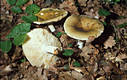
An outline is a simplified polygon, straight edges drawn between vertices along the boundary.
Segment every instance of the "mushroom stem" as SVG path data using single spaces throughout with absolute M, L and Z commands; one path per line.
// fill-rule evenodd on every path
M 83 42 L 79 40 L 78 40 L 77 44 L 79 49 L 82 49 L 83 47 L 84 42 Z
M 53 25 L 48 25 L 48 29 L 49 28 L 51 32 L 55 32 L 55 29 Z

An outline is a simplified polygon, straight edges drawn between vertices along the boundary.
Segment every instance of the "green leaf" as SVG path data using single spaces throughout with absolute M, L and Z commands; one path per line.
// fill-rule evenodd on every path
M 109 16 L 111 13 L 108 11 L 104 9 L 99 9 L 98 15 L 99 14 L 101 16 Z
M 13 41 L 14 44 L 18 46 L 19 45 L 20 45 L 26 40 L 27 36 L 26 34 L 21 34 L 17 36 L 16 36 Z
M 12 12 L 17 13 L 21 13 L 22 12 L 21 8 L 17 7 L 18 6 L 13 6 L 11 9 Z
M 120 16 L 117 18 L 122 19 L 127 18 L 126 16 Z
M 20 59 L 21 64 L 22 63 L 26 61 L 26 59 L 24 58 L 22 59 Z
M 107 26 L 107 23 L 106 22 L 102 22 L 103 25 L 106 26 Z
M 80 67 L 81 66 L 79 62 L 77 61 L 76 60 L 73 64 L 73 66 L 78 67 Z
M 16 0 L 6 0 L 9 5 L 14 5 L 16 2 Z
M 73 46 L 70 42 L 70 44 L 68 44 L 68 47 L 72 47 Z
M 114 3 L 116 3 L 120 2 L 120 0 L 110 0 Z
M 70 68 L 68 64 L 66 64 L 65 66 L 64 64 L 64 69 L 67 70 L 71 69 Z
M 113 0 L 116 2 L 120 2 L 120 0 Z
M 32 23 L 33 21 L 37 21 L 37 17 L 33 15 L 28 15 L 30 16 L 23 16 L 22 19 L 23 20 L 28 23 Z
M 17 6 L 21 6 L 28 2 L 30 0 L 17 0 L 16 5 Z
M 62 34 L 62 32 L 57 32 L 56 37 L 58 37 L 59 38 Z
M 104 0 L 104 1 L 109 3 L 112 4 L 120 2 L 120 0 Z
M 65 49 L 63 55 L 66 56 L 70 56 L 75 52 L 73 50 L 69 49 Z
M 116 26 L 116 27 L 121 28 L 126 27 L 127 26 L 127 22 L 124 23 Z
M 30 31 L 30 28 L 31 24 L 29 23 L 23 23 L 16 25 L 7 36 L 7 38 L 14 38 L 20 35 L 20 34 L 24 34 Z
M 39 8 L 36 4 L 32 4 L 28 6 L 27 5 L 25 12 L 30 15 L 33 14 L 35 14 L 39 12 L 40 10 L 40 6 Z
M 7 41 L 0 41 L 0 47 L 3 53 L 4 52 L 9 52 L 12 47 L 12 42 L 9 40 L 5 40 Z

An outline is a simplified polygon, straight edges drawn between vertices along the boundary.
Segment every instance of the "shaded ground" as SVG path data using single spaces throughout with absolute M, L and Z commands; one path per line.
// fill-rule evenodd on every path
M 113 27 L 113 25 L 117 26 L 118 25 L 127 22 L 127 5 L 122 3 L 116 4 L 111 5 L 100 2 L 100 0 L 66 0 L 65 2 L 59 3 L 55 3 L 55 2 L 50 5 L 45 4 L 43 0 L 36 0 L 30 2 L 36 4 L 42 8 L 46 7 L 59 8 L 63 8 L 68 11 L 69 11 L 69 16 L 72 14 L 78 14 L 85 15 L 98 18 L 102 21 L 104 21 L 108 24 L 105 27 L 104 33 L 98 38 L 96 39 L 91 43 L 84 41 L 84 45 L 82 49 L 79 49 L 77 44 L 77 40 L 73 39 L 69 37 L 65 34 L 61 35 L 59 39 L 63 45 L 64 50 L 65 49 L 73 49 L 75 54 L 70 57 L 64 57 L 60 55 L 60 59 L 57 64 L 49 69 L 48 70 L 43 68 L 43 66 L 39 68 L 31 66 L 30 64 L 25 57 L 22 50 L 21 46 L 13 46 L 12 50 L 8 53 L 0 53 L 0 79 L 3 80 L 127 80 L 127 26 L 122 28 Z M 6 0 L 1 0 L 1 9 L 0 13 L 1 15 L 0 24 L 1 22 L 0 29 L 1 40 L 6 40 L 5 37 L 10 31 L 13 27 L 15 25 L 23 21 L 21 20 L 21 16 L 26 14 L 22 13 L 23 14 L 15 14 L 10 11 L 10 7 L 6 2 Z M 64 33 L 63 26 L 65 19 L 63 19 L 63 20 L 53 24 L 57 30 L 52 34 L 56 35 L 58 31 L 59 32 L 63 32 Z M 103 8 L 108 10 L 113 13 L 110 16 L 104 17 L 98 15 L 99 8 Z M 81 66 L 80 67 L 76 67 L 72 65 L 74 61 L 78 61 L 79 62 Z M 48 31 L 47 25 L 39 25 L 32 24 L 32 26 L 37 27 L 42 27 L 47 29 Z M 119 16 L 124 16 L 124 18 L 119 18 Z M 73 46 L 68 46 L 68 44 L 70 44 Z M 74 4 L 77 3 L 79 4 Z

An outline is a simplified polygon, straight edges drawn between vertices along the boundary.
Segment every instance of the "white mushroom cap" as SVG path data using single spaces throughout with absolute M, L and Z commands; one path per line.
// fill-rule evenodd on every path
M 99 35 L 100 36 L 104 29 L 104 26 L 103 25 L 99 20 L 87 17 L 83 15 L 73 15 L 69 17 L 68 17 L 65 22 L 64 25 L 64 29 L 66 34 L 67 32 L 67 35 L 75 39 L 82 40 L 89 40 L 87 39 L 91 36 L 94 36 L 96 39 Z
M 61 44 L 57 38 L 50 33 L 45 29 L 39 28 L 35 28 L 37 29 L 34 29 L 28 33 L 27 32 L 28 38 L 24 43 L 22 46 L 23 47 L 23 51 L 26 57 L 33 67 L 34 66 L 41 67 L 39 66 L 44 65 L 45 68 L 47 68 L 51 65 L 55 64 L 57 59 L 58 59 L 58 57 L 53 55 L 54 54 L 50 54 L 55 52 L 54 51 L 57 49 L 61 50 Z
M 55 22 L 59 21 L 66 16 L 67 16 L 68 12 L 64 10 L 62 10 L 51 8 L 44 8 L 38 13 L 34 15 L 38 17 L 38 21 L 34 21 L 33 23 L 38 24 L 45 24 L 53 22 Z

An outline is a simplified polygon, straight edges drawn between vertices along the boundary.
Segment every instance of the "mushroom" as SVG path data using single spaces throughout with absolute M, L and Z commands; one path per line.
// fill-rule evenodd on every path
M 68 12 L 64 10 L 62 10 L 51 8 L 44 8 L 38 13 L 34 15 L 38 17 L 38 21 L 34 21 L 33 23 L 38 24 L 44 24 L 49 23 L 56 22 L 60 20 L 66 16 L 67 16 Z
M 41 67 L 39 66 L 44 65 L 45 68 L 49 68 L 49 66 L 55 64 L 56 62 L 56 60 L 60 59 L 56 56 L 51 53 L 53 53 L 57 50 L 61 50 L 62 46 L 61 48 L 61 44 L 57 38 L 50 33 L 45 29 L 40 28 L 36 28 L 27 33 L 28 38 L 27 39 L 23 44 L 22 46 L 23 50 L 24 53 L 26 57 L 33 67 L 34 66 Z
M 64 24 L 64 29 L 66 34 L 67 32 L 67 35 L 75 39 L 82 40 L 89 40 L 87 39 L 91 36 L 94 36 L 96 38 L 100 36 L 104 29 L 104 26 L 103 25 L 99 20 L 84 16 L 85 15 L 71 15 L 71 16 L 67 18 Z

